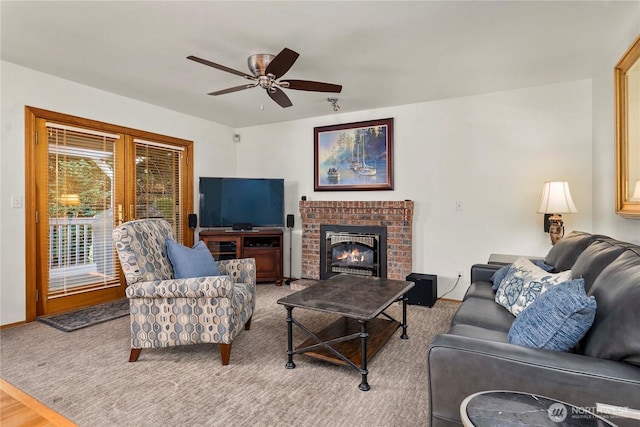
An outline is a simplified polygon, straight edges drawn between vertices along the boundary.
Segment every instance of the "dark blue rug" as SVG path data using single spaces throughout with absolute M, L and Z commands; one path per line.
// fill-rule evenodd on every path
M 54 315 L 38 317 L 37 320 L 48 325 L 65 332 L 69 332 L 109 321 L 129 315 L 129 302 L 127 298 L 117 300 L 81 309 Z

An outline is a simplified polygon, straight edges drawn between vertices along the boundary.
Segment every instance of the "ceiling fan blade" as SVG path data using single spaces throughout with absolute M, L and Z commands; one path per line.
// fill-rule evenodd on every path
M 341 85 L 334 84 L 321 82 L 302 80 L 284 80 L 279 83 L 287 83 L 289 84 L 288 88 L 290 89 L 307 91 L 326 92 L 340 93 L 342 89 Z
M 250 79 L 255 78 L 247 74 L 237 70 L 218 64 L 212 62 L 204 59 L 193 56 L 188 56 L 187 59 L 206 65 L 211 67 L 243 77 Z
M 214 96 L 226 94 L 239 91 L 242 90 L 251 88 L 257 86 L 254 84 L 247 84 L 239 86 L 238 86 L 225 89 L 209 93 L 207 94 Z
M 279 89 L 274 87 L 275 91 L 271 92 L 268 88 L 267 91 L 268 95 L 277 103 L 282 107 L 285 108 L 289 107 L 293 105 L 291 101 L 288 97 L 283 91 Z
M 266 74 L 273 74 L 275 77 L 277 79 L 285 74 L 291 67 L 295 62 L 299 56 L 298 53 L 285 47 L 285 48 L 272 59 L 268 65 L 265 71 Z

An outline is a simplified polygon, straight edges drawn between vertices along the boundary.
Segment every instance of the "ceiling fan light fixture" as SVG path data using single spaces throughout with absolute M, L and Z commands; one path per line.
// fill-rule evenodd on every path
M 248 57 L 247 64 L 248 62 L 248 67 L 254 76 L 257 77 L 265 76 L 267 67 L 271 61 L 274 57 L 274 55 L 268 54 L 255 54 Z

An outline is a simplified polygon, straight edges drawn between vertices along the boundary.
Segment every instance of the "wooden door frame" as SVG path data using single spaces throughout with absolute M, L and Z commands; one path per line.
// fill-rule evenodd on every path
M 193 167 L 193 141 L 168 136 L 106 123 L 29 106 L 25 106 L 25 253 L 25 296 L 26 300 L 25 321 L 30 322 L 35 320 L 38 312 L 43 310 L 42 299 L 38 302 L 37 287 L 38 280 L 37 257 L 37 241 L 38 237 L 36 223 L 37 205 L 35 159 L 35 144 L 37 144 L 36 125 L 36 119 L 41 118 L 71 125 L 113 133 L 123 134 L 127 137 L 133 137 L 176 145 L 184 147 L 184 155 L 183 164 L 185 177 L 183 207 L 184 217 L 183 226 L 184 244 L 190 247 L 193 243 L 193 235 L 188 227 L 187 214 L 193 212 L 193 190 L 194 186 Z

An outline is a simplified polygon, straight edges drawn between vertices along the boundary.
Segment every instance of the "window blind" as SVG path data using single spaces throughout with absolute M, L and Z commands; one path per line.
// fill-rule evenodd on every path
M 136 171 L 136 218 L 164 218 L 172 225 L 177 242 L 183 243 L 184 239 L 183 231 L 184 219 L 180 208 L 183 203 L 183 198 L 181 180 L 181 171 L 183 147 L 135 139 Z
M 117 260 L 114 254 L 111 233 L 113 226 L 113 194 L 114 190 L 115 142 L 119 139 L 118 135 L 83 129 L 47 122 L 48 162 L 48 258 L 49 270 L 48 299 L 76 293 L 89 289 L 118 286 Z

